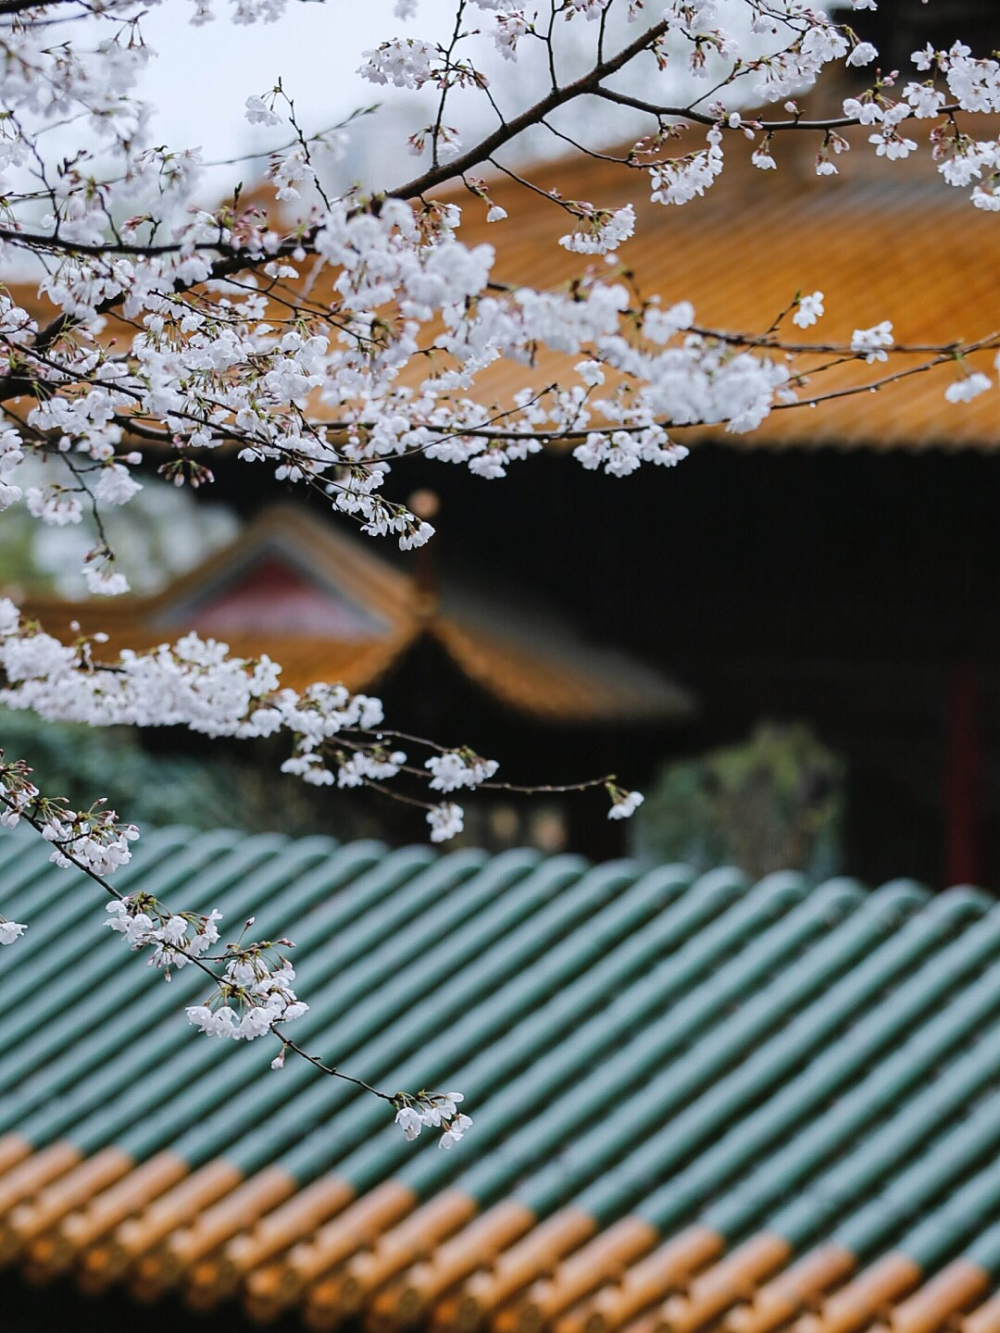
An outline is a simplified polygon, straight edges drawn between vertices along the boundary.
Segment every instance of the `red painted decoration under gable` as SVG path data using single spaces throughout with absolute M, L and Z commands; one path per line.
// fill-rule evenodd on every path
M 377 622 L 331 589 L 322 587 L 278 557 L 266 557 L 200 605 L 190 620 L 191 628 L 205 633 L 230 635 L 256 633 L 289 636 L 312 636 L 343 640 L 373 638 L 381 633 Z

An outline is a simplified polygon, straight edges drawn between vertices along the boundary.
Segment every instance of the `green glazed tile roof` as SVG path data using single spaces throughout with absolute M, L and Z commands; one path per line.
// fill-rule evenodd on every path
M 147 833 L 117 883 L 189 908 L 220 908 L 231 927 L 255 914 L 255 934 L 293 936 L 298 990 L 311 1006 L 293 1033 L 305 1048 L 382 1088 L 461 1088 L 475 1127 L 451 1152 L 438 1152 L 430 1135 L 407 1144 L 384 1103 L 293 1058 L 272 1072 L 273 1042 L 221 1043 L 195 1034 L 182 1011 L 205 992 L 204 976 L 185 968 L 168 985 L 106 929 L 97 887 L 48 864 L 46 845 L 22 833 L 0 835 L 0 911 L 31 928 L 0 954 L 0 1257 L 39 1281 L 67 1272 L 88 1293 L 123 1284 L 144 1301 L 175 1290 L 200 1310 L 234 1298 L 262 1322 L 291 1310 L 317 1330 L 360 1318 L 373 1333 L 419 1326 L 457 1333 L 603 1333 L 607 1330 L 848 1333 L 882 1323 L 910 1333 L 967 1325 L 967 1333 L 1000 1333 L 1000 1004 L 1000 909 L 984 893 L 961 887 L 936 896 L 905 880 L 871 890 L 844 878 L 813 886 L 791 872 L 751 883 L 729 868 L 697 877 L 683 866 L 590 865 L 575 856 L 404 848 L 173 828 Z

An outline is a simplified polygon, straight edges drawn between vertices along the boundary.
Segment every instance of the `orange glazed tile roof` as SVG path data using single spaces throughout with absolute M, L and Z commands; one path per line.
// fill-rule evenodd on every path
M 997 1333 L 1000 1323 L 1000 905 L 967 886 L 938 895 L 901 880 L 872 891 L 846 878 L 815 885 L 787 872 L 750 884 L 738 872 L 542 856 L 531 850 L 454 852 L 172 828 L 147 833 L 115 883 L 238 922 L 252 913 L 262 934 L 293 931 L 298 990 L 311 1004 L 293 1032 L 303 1047 L 384 1088 L 461 1088 L 474 1125 L 462 1142 L 442 1153 L 429 1133 L 407 1144 L 384 1103 L 295 1059 L 273 1073 L 267 1043 L 218 1042 L 191 1032 L 181 1009 L 204 996 L 204 978 L 188 967 L 167 986 L 100 924 L 101 908 L 30 833 L 0 831 L 0 907 L 30 927 L 0 958 L 0 1009 L 6 1015 L 0 1065 L 0 1258 L 40 1284 L 62 1274 L 91 1294 L 122 1285 L 142 1303 L 175 1293 L 203 1312 L 234 1299 L 263 1324 L 287 1312 L 313 1330 L 361 1327 L 372 1333 L 914 1333 Z
M 876 162 L 863 136 L 840 162 L 840 176 L 818 178 L 813 170 L 817 135 L 778 136 L 773 147 L 779 170 L 763 172 L 749 164 L 751 146 L 741 139 L 726 140 L 726 169 L 704 197 L 678 208 L 652 204 L 645 175 L 610 162 L 576 157 L 519 171 L 543 188 L 605 208 L 634 203 L 637 233 L 618 253 L 646 296 L 658 294 L 665 304 L 690 299 L 701 326 L 761 334 L 798 292 L 824 291 L 826 314 L 810 331 L 784 324 L 788 341 L 849 343 L 853 330 L 890 319 L 899 342 L 923 344 L 970 341 L 1000 330 L 1000 218 L 970 205 L 966 192 L 948 187 L 933 168 L 926 142 L 908 161 Z M 942 396 L 955 371 L 947 365 L 880 390 L 805 408 L 776 411 L 751 434 L 737 435 L 718 429 L 693 433 L 737 448 L 786 447 L 995 449 L 1000 446 L 1000 410 L 996 391 L 965 405 L 951 405 Z M 490 183 L 490 194 L 510 215 L 506 221 L 487 225 L 484 206 L 465 194 L 460 238 L 467 244 L 489 242 L 497 248 L 496 281 L 549 287 L 580 273 L 584 257 L 569 254 L 557 244 L 573 222 L 558 206 L 500 177 Z M 527 381 L 525 367 L 502 361 L 477 378 L 480 391 L 503 403 Z M 818 392 L 875 378 L 878 369 L 853 363 L 814 381 Z M 576 360 L 545 352 L 527 377 L 543 388 Z M 673 153 L 704 145 L 703 136 L 690 136 L 666 150 Z M 975 358 L 977 369 L 992 370 L 992 352 Z M 925 141 L 926 128 L 907 126 L 907 134 Z M 678 431 L 678 440 L 689 441 L 693 432 Z
M 353 691 L 372 689 L 424 636 L 441 646 L 458 671 L 508 708 L 556 724 L 682 719 L 695 707 L 691 695 L 657 671 L 613 649 L 583 642 L 561 629 L 546 612 L 526 614 L 515 605 L 493 601 L 478 592 L 432 592 L 367 549 L 368 542 L 352 538 L 296 507 L 276 506 L 259 515 L 235 541 L 156 595 L 71 602 L 40 598 L 21 601 L 22 615 L 38 620 L 47 631 L 65 637 L 75 621 L 87 632 L 106 631 L 109 651 L 150 648 L 191 631 L 226 642 L 234 654 L 252 659 L 266 654 L 282 665 L 282 683 L 300 690 L 317 681 L 341 682 Z
M 920 141 L 920 151 L 904 162 L 875 159 L 861 132 L 840 162 L 840 176 L 817 178 L 813 167 L 818 135 L 778 135 L 773 148 L 778 171 L 760 171 L 750 164 L 751 145 L 735 136 L 726 142 L 726 169 L 704 197 L 678 208 L 651 203 L 645 174 L 581 154 L 518 169 L 541 188 L 607 208 L 632 202 L 637 214 L 636 234 L 618 253 L 646 296 L 693 301 L 700 326 L 762 334 L 798 291 L 824 290 L 826 315 L 806 332 L 785 323 L 786 339 L 804 343 L 849 343 L 853 329 L 890 319 L 898 342 L 917 344 L 967 343 L 1000 330 L 1000 217 L 972 207 L 966 191 L 950 188 L 934 169 L 926 141 L 929 122 L 908 122 L 907 135 Z M 809 408 L 778 409 L 754 432 L 738 436 L 720 428 L 677 431 L 683 442 L 711 439 L 736 448 L 997 449 L 1000 445 L 1000 412 L 995 391 L 955 406 L 943 398 L 955 370 L 948 364 L 870 393 L 844 397 Z M 492 176 L 489 193 L 510 215 L 506 221 L 487 225 L 483 202 L 452 188 L 441 193 L 464 208 L 460 238 L 469 245 L 487 242 L 497 247 L 496 281 L 549 288 L 580 275 L 586 260 L 557 245 L 573 221 L 557 205 L 501 176 Z M 541 351 L 533 368 L 503 360 L 477 375 L 477 397 L 507 407 L 514 392 L 530 383 L 542 388 L 570 370 L 578 358 Z M 877 379 L 879 369 L 852 362 L 814 381 L 819 392 Z M 31 286 L 13 284 L 13 297 L 47 323 L 51 309 Z M 675 153 L 704 146 L 704 135 L 692 133 L 666 150 Z M 992 351 L 970 359 L 975 368 L 992 372 Z M 130 332 L 110 315 L 106 336 Z M 417 384 L 426 371 L 423 363 L 402 376 Z M 311 286 L 314 299 L 323 296 L 323 276 Z M 154 452 L 160 447 L 143 440 L 140 447 Z

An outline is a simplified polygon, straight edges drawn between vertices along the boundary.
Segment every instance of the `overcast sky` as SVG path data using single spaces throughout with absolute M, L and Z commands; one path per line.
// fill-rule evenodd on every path
M 402 24 L 393 14 L 393 0 L 328 0 L 327 4 L 291 0 L 280 22 L 238 26 L 230 22 L 228 0 L 215 0 L 218 19 L 201 27 L 191 27 L 191 0 L 170 0 L 150 10 L 142 29 L 159 58 L 149 63 L 140 92 L 155 107 L 154 140 L 176 148 L 201 146 L 206 160 L 230 157 L 279 142 L 280 133 L 249 126 L 242 115 L 246 96 L 267 91 L 279 77 L 296 101 L 302 125 L 313 132 L 341 120 L 357 108 L 380 101 L 383 111 L 352 134 L 355 146 L 346 169 L 350 179 L 386 188 L 411 175 L 419 164 L 405 154 L 405 135 L 433 120 L 434 91 L 427 88 L 420 94 L 371 85 L 356 74 L 363 50 L 399 33 L 445 42 L 454 22 L 454 0 L 419 0 L 418 15 Z M 520 108 L 536 82 L 545 78 L 542 44 L 523 43 L 517 64 L 501 61 L 488 37 L 477 43 L 476 65 L 490 73 L 492 90 L 501 105 Z M 592 118 L 586 128 L 594 146 L 604 146 L 647 122 L 606 103 L 572 110 L 573 129 L 579 130 L 581 113 Z M 563 76 L 582 71 L 592 58 L 596 25 L 578 21 L 559 32 Z M 661 75 L 649 59 L 629 71 L 629 88 L 641 77 L 655 83 L 658 95 L 672 99 L 683 95 L 682 84 L 702 95 L 707 85 L 685 77 L 683 58 Z M 457 93 L 448 119 L 462 131 L 466 141 L 495 121 L 483 95 Z M 618 5 L 612 18 L 611 46 L 636 34 Z M 745 7 L 740 0 L 721 0 L 723 9 L 745 22 Z M 527 144 L 528 153 L 560 151 L 557 139 Z M 474 28 L 480 11 L 471 6 L 467 25 Z
M 392 14 L 392 0 L 332 0 L 328 3 L 304 3 L 292 0 L 280 22 L 238 26 L 229 21 L 227 0 L 217 0 L 217 21 L 198 27 L 190 26 L 191 0 L 168 0 L 150 10 L 142 25 L 147 41 L 159 54 L 148 66 L 140 85 L 141 93 L 154 107 L 154 140 L 179 148 L 201 146 L 206 160 L 231 157 L 277 141 L 279 137 L 251 127 L 242 116 L 247 95 L 266 92 L 280 77 L 295 100 L 302 125 L 312 132 L 338 122 L 363 105 L 414 100 L 394 89 L 376 88 L 356 74 L 362 51 L 401 31 L 430 38 L 437 37 L 453 12 L 453 0 L 421 0 L 420 17 L 403 26 Z
M 419 18 L 404 25 L 393 17 L 391 0 L 329 0 L 329 4 L 291 1 L 279 22 L 238 26 L 229 21 L 227 0 L 217 0 L 217 20 L 199 27 L 190 26 L 190 0 L 166 0 L 166 4 L 151 8 L 143 23 L 143 33 L 160 58 L 151 62 L 141 84 L 142 92 L 156 108 L 156 123 L 171 144 L 203 145 L 206 157 L 227 156 L 244 150 L 254 142 L 251 128 L 241 117 L 246 96 L 266 91 L 280 76 L 296 99 L 304 120 L 316 128 L 341 119 L 356 107 L 392 97 L 395 89 L 376 89 L 355 73 L 363 50 L 401 31 L 434 38 L 453 11 L 453 0 L 422 0 Z

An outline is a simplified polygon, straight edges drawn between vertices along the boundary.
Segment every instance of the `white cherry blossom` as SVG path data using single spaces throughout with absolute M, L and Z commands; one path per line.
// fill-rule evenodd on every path
M 630 818 L 644 801 L 643 795 L 637 791 L 624 791 L 619 788 L 611 788 L 612 804 L 607 817 L 612 820 L 618 820 Z
M 970 401 L 992 388 L 992 382 L 988 376 L 981 372 L 974 372 L 956 380 L 945 389 L 945 398 L 952 403 L 962 403 Z
M 560 238 L 560 245 L 573 252 L 583 254 L 610 254 L 617 250 L 619 246 L 633 234 L 635 229 L 635 212 L 630 204 L 609 213 L 598 211 L 593 214 L 590 231 L 578 231 Z
M 861 41 L 856 44 L 846 59 L 846 64 L 852 66 L 863 66 L 869 64 L 877 57 L 878 53 L 874 45 L 866 41 Z
M 464 1101 L 464 1096 L 457 1092 L 439 1094 L 420 1093 L 415 1097 L 399 1095 L 395 1121 L 408 1141 L 414 1141 L 425 1128 L 441 1129 L 442 1133 L 438 1140 L 438 1148 L 448 1150 L 460 1141 L 473 1124 L 472 1117 L 458 1110 L 458 1105 Z
M 418 89 L 431 78 L 435 48 L 425 41 L 409 38 L 384 41 L 380 46 L 362 53 L 363 62 L 358 71 L 369 82 L 382 85 L 391 84 L 401 88 Z
M 432 790 L 448 793 L 463 787 L 473 788 L 493 777 L 499 767 L 496 761 L 483 759 L 467 751 L 455 751 L 429 757 L 425 762 L 425 766 L 433 775 L 429 785 Z
M 458 1113 L 449 1123 L 437 1142 L 438 1149 L 449 1149 L 463 1138 L 465 1133 L 472 1127 L 473 1121 L 471 1117 L 463 1113 Z
M 9 945 L 15 942 L 26 931 L 27 927 L 25 924 L 13 922 L 8 920 L 0 920 L 0 945 Z
M 281 124 L 281 118 L 272 108 L 268 106 L 263 97 L 256 95 L 251 95 L 245 101 L 245 118 L 251 124 L 260 124 L 271 127 Z
M 431 830 L 430 835 L 431 842 L 439 842 L 447 841 L 462 831 L 464 824 L 462 808 L 452 802 L 444 802 L 434 807 L 428 811 L 426 818 Z
M 853 332 L 851 342 L 851 350 L 865 357 L 866 361 L 870 364 L 876 361 L 887 361 L 887 354 L 885 348 L 893 345 L 894 339 L 892 323 L 886 319 L 867 329 L 858 329 Z
M 801 328 L 807 328 L 815 324 L 824 312 L 824 294 L 820 291 L 816 291 L 811 294 L 803 296 L 799 299 L 796 309 L 792 315 L 792 322 Z
M 869 142 L 875 145 L 877 156 L 884 156 L 891 160 L 904 159 L 917 150 L 917 142 L 899 135 L 894 128 L 888 126 L 869 136 Z

